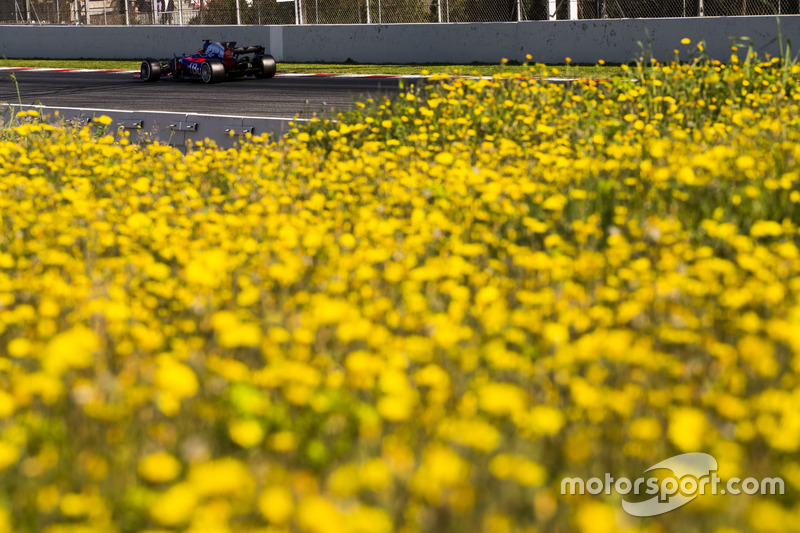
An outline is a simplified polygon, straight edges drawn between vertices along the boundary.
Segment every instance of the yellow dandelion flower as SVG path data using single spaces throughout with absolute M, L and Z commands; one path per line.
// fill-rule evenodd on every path
M 289 490 L 283 487 L 274 486 L 276 487 L 270 487 L 261 492 L 257 501 L 257 507 L 262 516 L 272 523 L 278 525 L 286 524 L 290 519 L 294 512 L 294 502 L 291 494 Z
M 481 387 L 478 391 L 479 406 L 481 410 L 493 415 L 512 415 L 525 409 L 527 402 L 527 395 L 524 390 L 517 386 L 509 383 L 490 383 Z
M 197 392 L 199 388 L 199 382 L 196 375 L 192 369 L 184 364 L 164 357 L 155 371 L 155 383 L 159 390 L 173 394 L 179 398 L 186 398 L 194 396 Z
M 170 527 L 178 526 L 187 522 L 191 519 L 198 505 L 198 495 L 194 490 L 191 483 L 180 483 L 171 487 L 165 492 L 157 496 L 149 510 L 151 518 L 157 523 L 163 526 Z
M 32 343 L 28 339 L 22 338 L 14 338 L 7 344 L 7 352 L 11 357 L 20 358 L 27 357 L 31 353 L 33 348 Z
M 231 421 L 228 425 L 228 430 L 232 441 L 244 448 L 252 448 L 264 440 L 265 432 L 261 424 L 255 420 L 250 419 L 246 420 L 241 420 Z
M 704 440 L 704 434 L 708 425 L 706 417 L 703 412 L 698 409 L 690 407 L 680 407 L 670 413 L 668 430 L 667 435 L 671 442 L 680 450 L 684 452 L 695 452 L 701 450 Z
M 16 463 L 20 456 L 20 449 L 15 445 L 5 441 L 0 441 L 0 471 L 4 470 Z
M 165 452 L 157 452 L 144 457 L 139 461 L 138 468 L 139 475 L 147 481 L 154 483 L 162 483 L 174 480 L 181 473 L 181 463 L 172 455 Z

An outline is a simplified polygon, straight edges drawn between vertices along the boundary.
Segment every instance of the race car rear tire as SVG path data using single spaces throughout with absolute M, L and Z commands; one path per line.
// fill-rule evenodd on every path
M 157 59 L 148 58 L 148 59 L 143 60 L 140 70 L 140 77 L 144 80 L 150 82 L 158 81 L 161 75 L 161 66 Z
M 272 78 L 276 73 L 277 69 L 276 62 L 272 55 L 266 55 L 255 58 L 253 63 L 256 78 L 263 79 Z
M 200 76 L 202 81 L 207 84 L 222 82 L 226 76 L 225 68 L 222 61 L 215 59 L 209 59 L 202 63 L 200 71 Z

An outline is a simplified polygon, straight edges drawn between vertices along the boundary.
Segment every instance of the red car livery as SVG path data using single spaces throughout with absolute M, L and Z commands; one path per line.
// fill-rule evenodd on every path
M 265 53 L 264 46 L 255 46 L 237 47 L 235 41 L 221 42 L 205 40 L 202 48 L 192 55 L 177 56 L 167 61 L 161 62 L 151 57 L 142 61 L 139 78 L 149 82 L 158 81 L 162 75 L 178 80 L 187 79 L 199 79 L 206 83 L 215 83 L 228 79 L 249 76 L 264 79 L 273 77 L 277 71 L 275 59 L 270 55 Z

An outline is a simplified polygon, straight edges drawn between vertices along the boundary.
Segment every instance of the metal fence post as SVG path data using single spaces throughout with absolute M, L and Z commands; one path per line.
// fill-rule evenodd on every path
M 371 24 L 370 2 L 371 1 L 367 0 L 366 0 L 366 22 L 368 25 Z
M 437 3 L 437 22 L 440 23 L 442 22 L 442 3 L 441 5 L 442 0 L 438 0 Z
M 570 0 L 569 7 L 569 19 L 572 20 L 578 20 L 579 17 L 578 12 L 578 0 Z
M 32 24 L 31 9 L 31 4 L 30 0 L 26 0 L 26 19 L 28 24 Z
M 557 18 L 557 4 L 556 0 L 548 0 L 548 20 L 556 20 Z
M 704 9 L 703 0 L 698 0 L 698 16 L 702 17 L 703 15 L 704 17 Z
M 130 19 L 129 4 L 130 4 L 129 0 L 122 0 L 124 1 L 125 9 L 125 23 L 126 25 L 130 25 Z
M 236 13 L 237 25 L 241 25 L 242 24 L 241 19 L 241 9 L 239 0 L 235 0 L 236 9 Z
M 522 2 L 521 0 L 517 0 L 516 5 L 517 17 L 517 21 L 520 22 L 523 20 L 522 17 Z

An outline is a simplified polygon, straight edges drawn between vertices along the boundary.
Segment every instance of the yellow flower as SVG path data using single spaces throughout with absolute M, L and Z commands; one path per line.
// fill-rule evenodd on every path
M 219 345 L 226 348 L 232 348 L 240 346 L 258 346 L 262 338 L 261 329 L 257 324 L 247 323 L 237 323 L 224 329 L 219 332 Z
M 468 420 L 446 420 L 439 427 L 439 434 L 447 440 L 477 449 L 483 452 L 489 452 L 495 449 L 499 445 L 501 438 L 500 432 L 493 426 L 487 422 L 479 419 L 470 419 Z
M 445 489 L 457 486 L 467 479 L 470 469 L 469 464 L 449 448 L 439 445 L 430 445 L 423 454 L 422 463 L 411 480 L 411 487 L 412 491 L 422 496 L 434 505 L 440 501 Z
M 565 423 L 565 417 L 561 410 L 555 407 L 547 405 L 538 405 L 531 408 L 529 415 L 531 422 L 535 431 L 543 435 L 555 435 L 561 430 Z
M 523 486 L 536 486 L 541 485 L 546 481 L 547 475 L 547 471 L 543 466 L 519 456 L 508 454 L 499 454 L 490 461 L 488 468 L 492 475 L 500 479 L 513 479 Z
M 207 462 L 191 465 L 187 480 L 197 494 L 207 497 L 212 496 L 229 496 L 238 500 L 239 504 L 246 504 L 248 500 L 252 503 L 252 498 L 255 487 L 255 481 L 252 474 L 246 465 L 237 459 L 225 457 Z
M 390 516 L 382 509 L 360 505 L 353 511 L 346 516 L 347 529 L 353 533 L 389 533 L 395 530 Z
M 361 487 L 360 472 L 356 465 L 350 464 L 345 464 L 337 468 L 332 472 L 327 481 L 327 488 L 334 494 L 343 498 L 348 498 L 356 495 Z
M 4 470 L 16 463 L 20 456 L 20 451 L 17 446 L 5 441 L 0 441 L 0 471 Z
M 387 488 L 390 484 L 392 480 L 391 473 L 388 466 L 384 460 L 379 458 L 375 458 L 368 461 L 359 467 L 358 472 L 358 476 L 360 483 L 366 488 L 378 492 Z
M 409 394 L 392 394 L 379 399 L 377 405 L 377 409 L 381 417 L 389 421 L 398 422 L 406 420 L 411 417 L 416 401 L 415 397 Z
M 195 511 L 198 504 L 198 496 L 191 483 L 179 483 L 171 487 L 165 492 L 157 496 L 149 509 L 150 515 L 154 521 L 163 526 L 170 527 L 178 526 L 189 521 Z
M 14 413 L 16 407 L 16 403 L 12 395 L 4 391 L 0 390 L 0 418 L 6 418 L 10 416 Z
M 300 501 L 297 512 L 297 522 L 302 531 L 310 533 L 336 533 L 344 531 L 344 518 L 341 512 L 329 501 L 319 496 L 309 496 Z
M 94 352 L 99 348 L 99 340 L 93 331 L 83 326 L 75 326 L 69 330 L 59 333 L 48 342 L 42 354 L 42 364 L 45 370 L 56 375 L 60 374 L 71 368 L 85 368 L 92 365 Z
M 32 346 L 31 342 L 27 339 L 23 338 L 14 338 L 8 343 L 7 347 L 7 351 L 10 356 L 18 358 L 27 357 L 32 351 Z
M 234 443 L 245 448 L 251 448 L 263 441 L 265 435 L 265 431 L 259 422 L 255 420 L 240 420 L 236 421 L 231 421 L 228 426 L 229 434 Z
M 60 312 L 60 307 L 56 302 L 51 299 L 45 299 L 40 302 L 38 311 L 41 316 L 46 317 L 57 317 Z
M 196 375 L 193 370 L 186 365 L 165 357 L 161 359 L 155 373 L 155 383 L 159 390 L 167 392 L 174 395 L 179 398 L 185 398 L 194 396 L 197 392 L 199 387 L 199 383 Z
M 562 211 L 566 205 L 568 199 L 564 195 L 560 194 L 556 194 L 548 198 L 542 204 L 542 208 L 547 210 L 554 211 Z
M 445 166 L 449 166 L 454 162 L 455 158 L 451 153 L 445 152 L 441 152 L 434 157 L 435 161 L 439 164 Z
M 162 483 L 171 481 L 179 475 L 181 470 L 181 464 L 175 457 L 165 452 L 158 452 L 146 456 L 139 461 L 138 468 L 139 475 L 144 479 L 150 482 L 157 483 Z
M 12 525 L 12 517 L 11 512 L 4 508 L 0 506 L 0 533 L 11 533 L 15 530 Z
M 354 248 L 356 245 L 356 240 L 354 236 L 350 233 L 345 233 L 339 238 L 339 242 L 343 248 L 350 249 Z
M 112 123 L 112 119 L 109 117 L 105 115 L 101 115 L 97 117 L 96 117 L 92 120 L 93 122 L 108 126 Z
M 348 316 L 350 312 L 350 306 L 346 301 L 321 296 L 312 301 L 313 309 L 313 315 L 317 323 L 324 325 L 338 323 Z
M 126 225 L 134 229 L 139 229 L 147 227 L 151 225 L 152 223 L 151 219 L 145 214 L 140 212 L 138 212 L 131 215 L 126 221 Z
M 751 236 L 755 238 L 768 237 L 777 237 L 783 234 L 783 230 L 779 222 L 760 220 L 753 223 L 750 230 Z
M 684 452 L 696 452 L 701 450 L 704 442 L 704 434 L 708 424 L 704 413 L 698 409 L 690 407 L 681 407 L 675 409 L 670 413 L 668 430 L 667 435 L 672 443 L 680 450 Z
M 294 502 L 291 493 L 286 488 L 276 486 L 265 489 L 258 498 L 257 505 L 262 516 L 272 523 L 278 525 L 286 524 L 290 519 L 294 511 Z
M 478 391 L 479 405 L 482 410 L 493 415 L 512 415 L 525 409 L 527 402 L 527 395 L 524 390 L 517 386 L 509 383 L 490 383 L 481 387 Z
M 649 441 L 655 441 L 661 437 L 661 425 L 655 418 L 641 417 L 632 421 L 629 428 L 630 435 L 634 438 Z
M 290 451 L 296 448 L 297 444 L 295 435 L 289 431 L 281 431 L 271 436 L 270 443 L 271 450 L 272 449 L 279 452 Z
M 754 167 L 756 163 L 754 157 L 748 154 L 739 156 L 736 160 L 736 167 L 740 170 L 745 171 L 750 169 Z
M 576 515 L 576 521 L 578 529 L 581 533 L 612 533 L 620 530 L 620 526 L 618 525 L 614 508 L 607 504 L 598 502 L 589 501 L 579 506 Z

